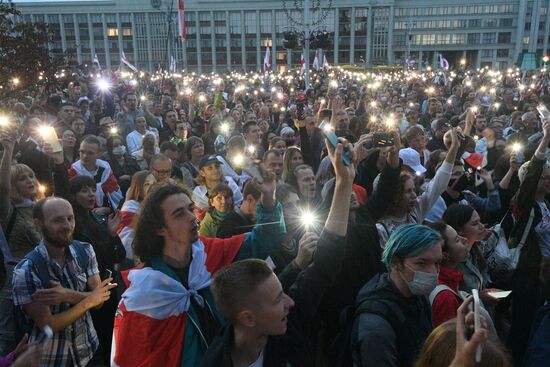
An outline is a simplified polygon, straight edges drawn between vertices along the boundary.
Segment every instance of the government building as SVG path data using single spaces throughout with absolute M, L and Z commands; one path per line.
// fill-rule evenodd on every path
M 186 39 L 181 37 L 178 27 L 178 0 L 14 0 L 15 7 L 23 13 L 20 22 L 46 22 L 55 32 L 54 42 L 49 46 L 52 54 L 59 55 L 69 49 L 80 64 L 91 63 L 96 53 L 103 68 L 118 69 L 123 51 L 129 62 L 141 69 L 152 71 L 160 67 L 167 69 L 171 59 L 176 61 L 177 70 L 203 72 L 224 72 L 229 70 L 262 71 L 265 49 L 270 46 L 272 58 L 272 69 L 282 71 L 300 66 L 301 46 L 287 51 L 283 46 L 284 32 L 303 32 L 303 0 L 257 1 L 185 0 Z M 352 65 L 367 66 L 404 64 L 408 60 L 414 60 L 419 67 L 438 66 L 438 54 L 442 55 L 453 66 L 464 60 L 471 66 L 504 69 L 523 60 L 527 54 L 539 64 L 542 56 L 547 54 L 550 32 L 550 0 L 308 0 L 311 5 L 309 24 L 317 32 L 329 32 L 331 44 L 324 52 L 329 65 Z M 309 63 L 313 62 L 315 49 L 311 50 Z

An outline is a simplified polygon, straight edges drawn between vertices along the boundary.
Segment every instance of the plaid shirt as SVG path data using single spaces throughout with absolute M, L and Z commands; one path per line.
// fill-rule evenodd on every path
M 86 366 L 92 358 L 99 345 L 98 338 L 92 322 L 91 314 L 87 311 L 83 316 L 64 329 L 55 333 L 52 339 L 44 345 L 44 354 L 40 365 L 60 367 L 69 366 Z M 61 286 L 81 292 L 87 291 L 87 279 L 99 273 L 96 257 L 91 245 L 85 246 L 89 259 L 87 269 L 82 269 L 76 258 L 77 254 L 72 245 L 68 247 L 66 260 L 62 269 L 58 262 L 50 257 L 44 244 L 40 242 L 36 249 L 46 259 L 51 280 L 59 281 Z M 13 276 L 13 300 L 16 307 L 31 303 L 33 293 L 43 288 L 36 269 L 30 260 L 24 259 L 16 266 Z M 59 305 L 50 306 L 51 313 L 55 315 L 65 311 L 72 307 L 69 303 L 63 303 Z M 37 340 L 41 334 L 41 330 L 35 327 L 29 337 L 29 342 Z

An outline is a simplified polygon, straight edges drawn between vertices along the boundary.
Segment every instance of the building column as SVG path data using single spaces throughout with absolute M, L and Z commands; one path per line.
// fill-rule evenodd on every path
M 388 45 L 387 49 L 388 65 L 393 65 L 394 63 L 393 42 L 394 16 L 394 6 L 392 5 L 391 4 L 389 12 L 388 33 Z
M 147 46 L 148 64 L 149 72 L 153 72 L 154 71 L 153 62 L 152 46 L 151 39 L 151 29 L 150 22 L 149 13 L 145 13 L 146 30 L 147 38 Z
M 543 55 L 546 55 L 548 51 L 548 39 L 550 35 L 550 0 L 547 0 L 546 3 L 547 10 L 545 24 L 544 38 L 543 47 Z
M 64 22 L 64 18 L 63 14 L 59 14 L 58 18 L 60 27 L 60 35 L 62 47 L 62 51 L 64 54 L 67 50 L 67 44 L 65 31 Z
M 478 68 L 480 68 L 481 64 L 481 50 L 478 50 L 474 53 L 476 53 L 476 63 L 475 67 Z
M 351 10 L 350 14 L 351 18 L 350 41 L 350 53 L 349 62 L 352 66 L 355 62 L 355 31 L 356 15 L 355 17 L 356 12 L 355 7 L 352 7 Z
M 241 47 L 242 65 L 243 71 L 247 72 L 246 61 L 246 53 L 245 38 L 246 40 L 245 33 L 245 27 L 246 29 L 245 21 L 244 10 L 241 10 Z
M 216 48 L 215 35 L 215 31 L 214 12 L 210 10 L 210 20 L 211 30 L 210 34 L 211 38 L 211 45 L 212 65 L 212 70 L 213 72 L 217 72 Z
M 272 59 L 272 63 L 271 70 L 273 71 L 277 71 L 277 56 L 276 39 L 277 35 L 276 34 L 276 27 L 275 23 L 276 21 L 276 17 L 275 10 L 272 9 L 271 14 L 272 34 L 271 51 Z
M 527 4 L 527 0 L 519 0 L 519 6 L 518 21 L 516 29 L 516 42 L 513 57 L 513 63 L 518 62 L 519 56 L 523 49 L 523 39 L 525 24 L 526 12 Z M 519 61 L 521 64 L 521 59 Z
M 530 52 L 536 52 L 538 47 L 538 38 L 540 18 L 539 10 L 540 10 L 540 0 L 534 0 L 532 14 L 531 18 L 531 22 L 530 43 L 529 41 L 530 48 Z
M 423 69 L 423 51 L 421 50 L 419 50 L 418 59 L 417 61 L 418 71 L 422 71 Z
M 263 69 L 262 64 L 263 66 L 262 57 L 261 42 L 260 21 L 260 11 L 256 9 L 256 58 L 257 64 L 256 71 L 261 70 Z
M 195 13 L 197 21 L 196 20 L 197 30 L 196 34 L 197 50 L 197 73 L 201 74 L 202 68 L 202 62 L 201 45 L 200 24 L 199 12 L 197 10 Z
M 105 55 L 106 68 L 111 71 L 111 65 L 110 54 L 108 38 L 106 20 L 105 14 L 104 13 L 100 16 L 102 16 L 103 39 L 104 43 Z
M 335 29 L 334 36 L 334 48 L 333 46 L 334 52 L 334 58 L 333 65 L 336 66 L 339 64 L 339 8 L 334 8 L 335 15 L 334 18 L 334 23 L 335 21 L 334 28 Z
M 123 40 L 123 30 L 121 25 L 120 14 L 121 13 L 116 13 L 117 33 L 118 43 L 119 53 L 119 57 L 121 56 L 124 49 Z M 121 62 L 119 60 L 119 69 L 120 67 Z
M 91 20 L 91 16 L 88 12 L 87 16 L 88 28 L 90 46 L 91 58 L 90 62 L 93 63 L 93 60 L 96 54 L 95 43 L 94 33 L 93 28 L 94 30 L 93 25 Z
M 80 30 L 78 21 L 77 16 L 76 14 L 73 14 L 73 21 L 75 33 L 75 43 L 77 55 L 77 60 L 78 64 L 82 64 L 82 47 L 80 37 Z
M 366 29 L 367 29 L 366 36 L 366 47 L 365 62 L 367 66 L 371 66 L 371 60 L 372 38 L 373 18 L 372 14 L 373 10 L 371 5 L 368 8 L 367 20 L 367 24 Z
M 135 66 L 139 69 L 138 56 L 136 33 L 135 17 L 135 13 L 131 13 L 130 16 L 132 31 L 132 35 L 133 55 L 133 62 Z
M 231 59 L 232 55 L 231 54 L 231 37 L 230 18 L 229 11 L 226 11 L 226 59 L 226 64 L 227 70 L 231 70 L 231 64 L 232 66 Z

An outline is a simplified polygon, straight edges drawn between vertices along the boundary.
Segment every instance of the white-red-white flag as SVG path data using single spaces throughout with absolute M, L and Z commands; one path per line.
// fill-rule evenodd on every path
M 264 72 L 267 73 L 271 70 L 271 66 L 272 62 L 271 57 L 270 47 L 267 47 L 266 50 L 264 58 Z
M 182 0 L 177 0 L 179 1 L 178 10 L 178 18 L 179 32 L 180 36 L 184 39 L 186 39 L 187 33 L 186 25 L 185 20 L 185 8 L 184 1 Z
M 317 70 L 317 72 L 320 68 L 319 65 L 318 50 L 316 50 L 315 57 L 313 63 L 313 69 Z
M 123 63 L 129 68 L 133 71 L 136 72 L 138 71 L 138 69 L 126 59 L 126 57 L 124 52 L 122 49 L 121 54 L 121 62 Z
M 300 60 L 301 66 L 301 74 L 304 75 L 306 70 L 307 65 L 306 65 L 303 53 L 301 55 L 301 62 Z
M 329 69 L 329 64 L 325 54 L 323 56 L 323 68 L 325 69 Z
M 439 54 L 439 58 L 440 66 L 442 69 L 447 70 L 449 69 L 449 64 L 448 60 L 444 58 L 442 54 Z
M 171 54 L 170 59 L 169 72 L 174 73 L 176 73 L 177 69 L 177 65 L 176 60 Z
M 93 60 L 93 62 L 92 62 L 94 66 L 96 66 L 100 71 L 101 69 L 101 67 L 98 56 L 99 55 L 95 54 Z

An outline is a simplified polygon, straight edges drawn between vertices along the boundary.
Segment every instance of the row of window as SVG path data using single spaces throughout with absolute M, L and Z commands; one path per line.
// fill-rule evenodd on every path
M 414 21 L 416 20 L 399 21 L 395 22 L 394 29 L 399 30 L 411 29 L 450 28 L 485 28 L 508 27 L 513 26 L 513 18 L 502 18 L 500 19 L 492 18 L 486 19 L 472 19 L 434 20 Z
M 505 44 L 511 42 L 511 32 L 502 32 L 498 33 L 492 32 L 490 33 L 471 33 L 467 34 L 463 33 L 439 34 L 418 34 L 409 36 L 410 43 L 412 46 L 433 45 L 455 45 L 466 44 L 470 45 L 489 44 Z M 397 34 L 399 35 L 394 35 L 394 45 L 399 46 L 403 46 L 407 45 L 407 35 Z
M 518 13 L 518 4 L 495 4 L 493 5 L 476 5 L 454 6 L 428 7 L 406 8 L 399 8 L 395 9 L 395 16 L 428 16 L 451 15 L 485 14 L 510 13 Z

